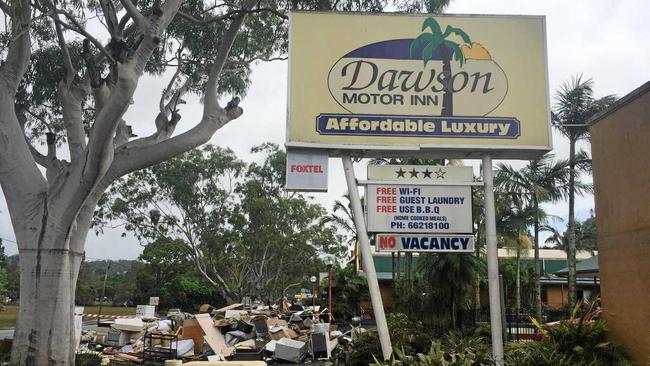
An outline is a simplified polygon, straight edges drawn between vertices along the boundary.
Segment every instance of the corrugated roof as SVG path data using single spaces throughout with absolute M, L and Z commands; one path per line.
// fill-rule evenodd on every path
M 596 255 L 588 259 L 581 261 L 576 264 L 576 274 L 580 275 L 591 276 L 596 276 L 599 274 L 598 255 Z M 555 272 L 555 274 L 560 275 L 568 275 L 568 266 L 562 269 Z

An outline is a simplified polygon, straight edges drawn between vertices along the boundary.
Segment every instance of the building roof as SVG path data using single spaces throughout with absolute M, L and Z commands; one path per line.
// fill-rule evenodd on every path
M 581 261 L 576 264 L 576 274 L 585 277 L 594 277 L 599 275 L 598 255 L 595 255 L 585 260 Z M 568 266 L 562 269 L 555 272 L 555 274 L 560 276 L 564 276 L 568 275 Z
M 539 253 L 540 259 L 567 259 L 567 253 L 562 250 L 558 249 L 552 249 L 540 248 Z M 516 257 L 516 251 L 511 249 L 503 248 L 498 248 L 498 258 L 512 257 Z M 525 260 L 529 260 L 534 258 L 534 250 L 530 249 L 531 250 L 524 251 L 520 253 L 520 257 Z M 576 258 L 581 260 L 590 258 L 593 254 L 589 251 L 577 251 Z
M 592 125 L 597 123 L 609 115 L 613 113 L 629 103 L 635 100 L 641 96 L 645 94 L 650 92 L 650 80 L 618 100 L 609 108 L 601 112 L 590 118 L 587 122 L 587 124 Z

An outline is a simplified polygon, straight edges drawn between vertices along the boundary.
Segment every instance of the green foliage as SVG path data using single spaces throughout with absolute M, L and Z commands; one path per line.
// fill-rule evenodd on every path
M 421 303 L 424 308 L 424 313 L 430 315 L 443 329 L 450 329 L 456 327 L 456 313 L 458 309 L 469 308 L 472 303 L 473 285 L 477 276 L 482 275 L 486 272 L 486 264 L 484 259 L 471 254 L 426 254 L 418 257 L 417 269 L 421 274 L 420 280 L 422 280 L 427 292 L 422 295 Z
M 391 313 L 387 315 L 387 320 L 391 341 L 401 349 L 410 354 L 421 352 L 426 352 L 430 345 L 433 338 L 431 332 L 426 328 L 422 322 L 409 319 L 405 313 Z
M 413 40 L 410 46 L 410 55 L 416 54 L 419 50 L 425 67 L 432 57 L 434 50 L 438 48 L 442 50 L 450 49 L 453 53 L 455 60 L 459 61 L 462 67 L 465 59 L 459 44 L 455 42 L 445 39 L 453 34 L 459 36 L 465 44 L 471 44 L 470 38 L 462 29 L 448 26 L 443 33 L 439 24 L 434 18 L 430 17 L 423 22 L 422 29 L 423 33 L 428 28 L 431 32 L 421 34 Z
M 387 316 L 387 320 L 394 351 L 393 357 L 387 364 L 376 360 L 381 357 L 381 349 L 377 333 L 373 331 L 368 331 L 354 335 L 352 344 L 345 345 L 340 353 L 335 356 L 335 365 L 364 365 L 373 364 L 378 366 L 387 365 L 407 365 L 411 366 L 446 365 L 478 366 L 479 365 L 492 365 L 490 347 L 486 337 L 470 336 L 466 337 L 457 332 L 451 332 L 437 339 L 433 339 L 431 332 L 420 322 L 409 319 L 404 313 L 392 313 Z
M 606 324 L 603 320 L 587 321 L 587 317 L 594 309 L 596 302 L 594 301 L 585 309 L 580 309 L 579 305 L 576 306 L 570 319 L 555 325 L 543 325 L 535 321 L 535 325 L 544 336 L 542 342 L 531 342 L 512 347 L 507 353 L 507 364 L 517 366 L 521 365 L 546 366 L 556 365 L 605 366 L 624 366 L 633 365 L 627 352 L 622 346 L 608 341 Z
M 377 332 L 373 331 L 364 331 L 353 334 L 353 342 L 344 345 L 339 353 L 333 355 L 334 363 L 337 366 L 367 366 L 373 360 L 376 355 L 381 355 L 382 353 L 379 338 Z
M 4 303 L 4 297 L 6 296 L 8 288 L 9 282 L 8 274 L 6 269 L 1 267 L 0 268 L 0 303 Z
M 351 317 L 360 315 L 360 305 L 362 301 L 368 300 L 368 290 L 367 279 L 359 274 L 356 270 L 353 263 L 344 268 L 337 268 L 332 274 L 332 304 L 333 308 L 332 313 L 334 317 L 337 321 L 343 321 L 351 319 Z
M 79 353 L 75 355 L 75 366 L 100 366 L 102 363 L 102 359 L 101 354 L 93 353 Z
M 318 225 L 318 220 L 326 214 L 324 208 L 301 195 L 284 191 L 286 154 L 279 146 L 269 143 L 254 147 L 251 151 L 262 155 L 262 160 L 247 165 L 236 157 L 233 151 L 209 145 L 129 176 L 114 185 L 104 198 L 94 218 L 98 229 L 112 221 L 123 225 L 125 231 L 130 231 L 151 248 L 144 251 L 141 259 L 147 262 L 154 274 L 152 279 L 140 273 L 143 282 L 161 281 L 165 283 L 176 280 L 173 274 L 189 274 L 189 267 L 220 297 L 212 300 L 212 304 L 241 296 L 250 295 L 272 302 L 278 301 L 287 285 L 302 281 L 323 266 L 318 256 L 324 253 L 340 254 L 344 248 L 332 225 Z M 175 285 L 182 290 L 191 285 L 191 281 Z
M 593 215 L 581 222 L 576 219 L 574 226 L 576 242 L 576 250 L 581 251 L 593 251 L 597 250 L 597 237 L 595 217 Z M 552 244 L 555 249 L 559 249 L 566 252 L 568 249 L 568 230 L 566 230 L 562 233 L 550 226 L 545 226 L 544 230 L 551 232 L 551 234 L 546 241 L 547 244 Z
M 455 333 L 450 333 L 441 340 L 436 340 L 431 343 L 429 349 L 424 353 L 411 354 L 400 348 L 396 348 L 393 356 L 390 361 L 384 362 L 378 361 L 375 357 L 375 363 L 370 364 L 376 366 L 391 366 L 395 365 L 414 366 L 470 366 L 493 365 L 489 347 L 485 339 L 478 337 L 463 337 Z
M 44 142 L 43 132 L 54 132 L 59 143 L 64 143 L 66 138 L 61 108 L 57 95 L 59 82 L 67 78 L 75 85 L 81 84 L 84 77 L 91 73 L 97 76 L 93 83 L 112 83 L 117 78 L 115 64 L 105 53 L 115 60 L 123 62 L 134 55 L 141 41 L 141 32 L 136 32 L 132 23 L 119 4 L 112 11 L 118 14 L 106 14 L 98 2 L 63 1 L 51 3 L 33 3 L 30 36 L 32 40 L 32 53 L 28 69 L 16 97 L 16 103 L 25 119 L 28 138 Z M 249 13 L 240 29 L 241 36 L 235 38 L 218 83 L 218 94 L 244 97 L 251 82 L 251 66 L 258 61 L 285 59 L 288 47 L 288 11 L 299 10 L 382 12 L 388 5 L 397 11 L 416 12 L 440 12 L 450 0 L 376 0 L 364 1 L 348 0 L 342 1 L 320 0 L 260 0 L 255 7 L 262 10 Z M 204 93 L 208 75 L 206 71 L 217 55 L 224 36 L 240 6 L 240 2 L 226 2 L 216 6 L 204 1 L 183 1 L 179 10 L 198 21 L 174 14 L 172 21 L 157 40 L 158 44 L 145 66 L 145 73 L 158 76 L 180 70 L 179 78 L 170 86 L 173 92 L 186 83 L 190 92 L 200 95 Z M 65 23 L 65 41 L 75 75 L 67 75 L 64 58 L 53 21 L 54 11 L 48 11 L 50 6 Z M 87 97 L 82 104 L 83 124 L 89 129 L 94 122 L 95 101 Z M 8 47 L 14 37 L 6 26 L 0 33 L 0 57 L 6 58 Z M 158 2 L 147 0 L 134 4 L 146 18 L 157 12 Z M 82 43 L 88 39 L 88 34 L 98 40 L 84 50 Z M 6 14 L 7 18 L 13 18 L 12 14 Z M 100 28 L 107 32 L 98 32 Z

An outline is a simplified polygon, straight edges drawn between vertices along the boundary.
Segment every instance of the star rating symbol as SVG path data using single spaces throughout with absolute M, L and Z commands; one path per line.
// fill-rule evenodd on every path
M 433 172 L 428 170 L 428 168 L 426 168 L 425 171 L 421 172 L 423 173 L 423 178 L 432 178 L 431 175 Z
M 447 173 L 440 168 L 436 171 L 435 170 L 436 178 L 437 179 L 444 179 L 444 175 Z
M 400 168 L 396 173 L 398 178 L 404 178 L 406 172 Z
M 413 170 L 409 172 L 411 178 L 415 177 L 416 178 L 418 177 L 418 173 L 415 169 L 414 167 Z

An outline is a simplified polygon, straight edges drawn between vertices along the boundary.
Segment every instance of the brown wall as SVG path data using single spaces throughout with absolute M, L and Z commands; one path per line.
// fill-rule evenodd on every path
M 394 309 L 395 303 L 395 294 L 393 285 L 392 281 L 381 280 L 383 281 L 379 281 L 379 286 L 383 305 L 386 311 L 390 311 Z M 370 300 L 361 303 L 361 305 L 365 312 L 369 312 L 372 316 L 372 304 Z
M 559 309 L 564 307 L 567 302 L 568 290 L 564 288 L 557 286 L 547 287 L 547 300 L 546 305 L 550 308 L 555 309 Z
M 597 229 L 603 310 L 614 340 L 622 342 L 628 347 L 639 365 L 650 365 L 650 83 L 646 83 L 642 91 L 632 98 L 624 98 L 627 103 L 595 123 L 591 129 Z

